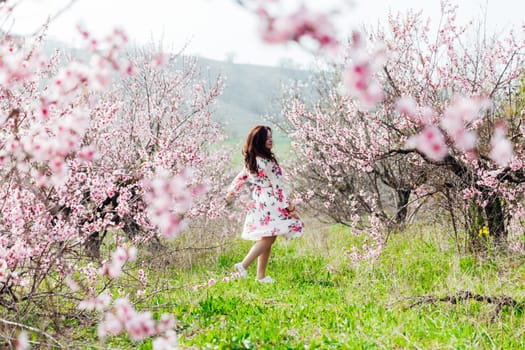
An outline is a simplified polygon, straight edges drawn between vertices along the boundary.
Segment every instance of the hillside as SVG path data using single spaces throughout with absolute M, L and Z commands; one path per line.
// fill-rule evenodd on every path
M 278 115 L 280 110 L 279 99 L 282 84 L 292 80 L 302 80 L 308 77 L 308 71 L 297 70 L 285 68 L 223 62 L 200 58 L 199 62 L 204 67 L 209 67 L 210 76 L 221 74 L 225 79 L 224 91 L 217 106 L 216 120 L 223 124 L 228 134 L 235 138 L 244 136 L 252 126 L 266 122 L 262 116 L 269 115 Z

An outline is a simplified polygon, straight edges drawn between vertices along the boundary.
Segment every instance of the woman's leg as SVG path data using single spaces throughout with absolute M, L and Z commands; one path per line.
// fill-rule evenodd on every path
M 267 237 L 269 241 L 272 241 L 269 245 L 266 250 L 265 250 L 259 255 L 258 260 L 257 273 L 257 277 L 258 279 L 262 279 L 265 277 L 266 273 L 266 269 L 269 259 L 271 251 L 272 245 L 275 241 L 276 240 L 276 236 L 272 236 L 274 237 Z
M 263 237 L 253 245 L 248 253 L 242 262 L 242 266 L 247 270 L 249 266 L 256 258 L 261 256 L 261 254 L 266 253 L 266 260 L 264 263 L 264 271 L 267 264 L 271 249 L 272 244 L 275 242 L 276 237 L 275 236 L 271 237 Z M 261 261 L 259 259 L 259 265 L 261 265 Z M 259 267 L 258 269 L 258 278 L 259 276 Z

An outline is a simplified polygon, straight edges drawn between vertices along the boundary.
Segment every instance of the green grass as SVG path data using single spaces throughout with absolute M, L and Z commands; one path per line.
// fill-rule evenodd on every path
M 525 301 L 525 266 L 523 257 L 501 256 L 489 259 L 455 253 L 453 243 L 445 240 L 441 234 L 424 228 L 393 236 L 379 261 L 375 263 L 352 263 L 344 257 L 343 248 L 349 248 L 356 239 L 344 228 L 335 226 L 330 229 L 310 229 L 303 238 L 288 242 L 277 240 L 267 273 L 277 280 L 275 284 L 263 285 L 254 280 L 255 264 L 249 268 L 249 279 L 221 282 L 222 277 L 230 274 L 233 263 L 240 261 L 250 246 L 250 242 L 236 241 L 231 248 L 207 262 L 183 271 L 174 266 L 158 272 L 161 280 L 173 288 L 139 304 L 137 308 L 154 310 L 159 315 L 163 312 L 172 312 L 178 319 L 177 327 L 182 348 L 240 349 L 246 348 L 271 349 L 512 349 L 525 348 L 525 317 L 521 310 L 505 307 L 497 314 L 493 304 L 475 301 L 424 303 L 411 307 L 419 296 L 430 295 L 441 297 L 465 290 L 484 295 L 508 295 L 519 301 Z M 119 348 L 151 348 L 151 342 L 134 343 L 123 337 L 111 339 L 108 345 Z M 192 286 L 206 282 L 211 278 L 218 280 L 217 284 L 194 291 Z

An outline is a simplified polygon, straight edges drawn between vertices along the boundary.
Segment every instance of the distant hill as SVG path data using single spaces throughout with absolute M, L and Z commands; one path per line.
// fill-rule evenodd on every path
M 268 123 L 262 116 L 278 116 L 280 109 L 279 97 L 281 93 L 282 84 L 292 80 L 305 80 L 310 75 L 308 71 L 285 68 L 232 63 L 199 58 L 200 64 L 204 67 L 209 67 L 209 71 L 212 76 L 220 74 L 225 78 L 224 92 L 219 99 L 215 116 L 217 121 L 224 125 L 228 134 L 234 137 L 243 137 L 253 125 Z
M 269 116 L 278 117 L 280 109 L 279 100 L 282 84 L 292 80 L 305 80 L 309 76 L 309 71 L 288 68 L 253 65 L 219 61 L 197 57 L 197 61 L 203 74 L 209 75 L 211 80 L 220 74 L 224 79 L 224 87 L 223 94 L 218 98 L 214 119 L 223 125 L 227 134 L 233 138 L 243 138 L 252 127 L 258 124 L 268 123 L 262 116 Z M 44 47 L 46 53 L 51 54 L 58 48 L 78 57 L 86 57 L 88 53 L 81 50 L 71 49 L 64 44 L 53 40 L 47 40 Z

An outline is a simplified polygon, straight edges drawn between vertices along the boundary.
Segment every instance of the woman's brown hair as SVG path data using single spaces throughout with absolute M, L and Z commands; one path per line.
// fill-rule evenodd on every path
M 243 154 L 246 168 L 252 173 L 256 174 L 258 171 L 256 157 L 258 156 L 266 159 L 271 160 L 277 163 L 277 161 L 273 153 L 270 149 L 266 148 L 265 144 L 267 139 L 268 133 L 272 131 L 270 127 L 260 125 L 253 128 L 249 133 L 247 137 L 246 142 L 243 148 Z

